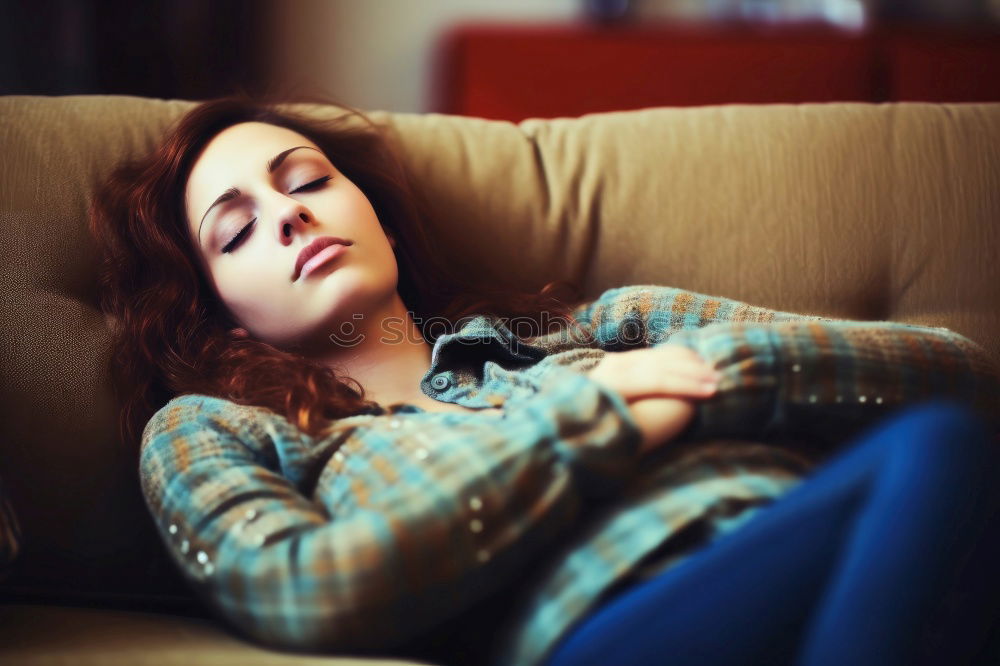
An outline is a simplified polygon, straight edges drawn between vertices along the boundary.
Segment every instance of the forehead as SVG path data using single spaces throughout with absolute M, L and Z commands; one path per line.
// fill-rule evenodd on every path
M 266 163 L 278 153 L 294 146 L 308 146 L 319 149 L 315 143 L 291 129 L 260 122 L 244 122 L 229 127 L 221 131 L 207 143 L 195 160 L 186 184 L 185 195 L 187 207 L 198 206 L 206 207 L 227 188 L 237 186 L 239 181 L 255 177 L 266 177 Z M 303 157 L 299 154 L 322 157 L 314 151 L 296 151 L 290 156 Z

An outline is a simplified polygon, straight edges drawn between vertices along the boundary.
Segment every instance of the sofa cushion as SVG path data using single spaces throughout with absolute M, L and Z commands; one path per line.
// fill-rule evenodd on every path
M 236 638 L 212 621 L 175 615 L 79 607 L 24 605 L 0 605 L 0 662 L 25 666 L 70 662 L 75 665 L 126 666 L 142 663 L 199 665 L 268 666 L 305 666 L 314 664 L 328 666 L 414 666 L 425 662 L 384 658 L 297 654 L 266 649 Z

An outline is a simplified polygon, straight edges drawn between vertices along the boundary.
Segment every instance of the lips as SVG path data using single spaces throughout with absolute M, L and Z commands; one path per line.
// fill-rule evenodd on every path
M 297 257 L 294 268 L 292 278 L 293 281 L 297 280 L 301 273 L 303 265 L 311 258 L 326 248 L 332 245 L 343 245 L 348 246 L 354 243 L 351 241 L 336 237 L 328 236 L 324 236 L 315 239 L 300 251 Z

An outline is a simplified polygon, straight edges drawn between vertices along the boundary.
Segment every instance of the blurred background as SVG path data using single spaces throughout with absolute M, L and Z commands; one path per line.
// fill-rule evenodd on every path
M 0 0 L 0 94 L 121 94 L 173 99 L 201 100 L 238 90 L 260 92 L 277 88 L 292 94 L 318 96 L 367 110 L 453 113 L 516 121 L 528 117 L 574 116 L 590 112 L 664 105 L 845 101 L 1000 101 L 1000 0 L 425 0 L 102 0 Z

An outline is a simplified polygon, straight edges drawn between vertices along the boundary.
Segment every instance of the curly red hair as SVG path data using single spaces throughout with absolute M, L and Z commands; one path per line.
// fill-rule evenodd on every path
M 205 394 L 273 410 L 315 437 L 336 419 L 370 411 L 376 404 L 365 399 L 364 387 L 350 377 L 339 376 L 329 366 L 239 334 L 235 320 L 216 296 L 198 261 L 186 224 L 182 193 L 195 158 L 206 144 L 223 129 L 241 122 L 260 121 L 291 129 L 312 140 L 340 170 L 366 194 L 385 230 L 395 237 L 400 297 L 419 325 L 431 319 L 452 323 L 473 313 L 538 320 L 544 310 L 558 321 L 575 324 L 570 312 L 580 294 L 575 285 L 561 280 L 548 283 L 538 293 L 517 293 L 470 281 L 469 275 L 455 276 L 433 250 L 423 222 L 425 209 L 380 127 L 354 108 L 326 120 L 291 111 L 283 105 L 239 93 L 199 104 L 176 122 L 158 147 L 145 157 L 118 165 L 93 195 L 88 224 L 99 250 L 99 306 L 114 322 L 110 377 L 120 408 L 121 439 L 137 455 L 143 427 L 152 415 L 173 397 L 185 393 Z

